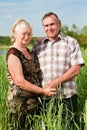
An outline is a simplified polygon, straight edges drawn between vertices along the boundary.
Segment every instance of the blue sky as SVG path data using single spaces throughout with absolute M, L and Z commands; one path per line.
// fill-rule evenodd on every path
M 23 18 L 27 20 L 31 25 L 33 29 L 33 36 L 41 36 L 45 35 L 42 25 L 42 24 L 41 20 L 44 14 L 51 11 L 57 14 L 60 19 L 61 19 L 62 25 L 67 25 L 69 28 L 73 25 L 71 24 L 76 24 L 76 26 L 80 29 L 87 25 L 87 0 L 0 0 L 0 36 L 9 36 L 10 34 L 11 27 L 15 20 L 20 19 L 18 18 Z

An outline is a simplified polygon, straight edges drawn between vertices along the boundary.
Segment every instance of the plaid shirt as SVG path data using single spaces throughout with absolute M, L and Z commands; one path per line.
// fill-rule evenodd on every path
M 70 68 L 75 65 L 80 64 L 80 65 L 84 65 L 84 61 L 82 57 L 82 56 L 78 42 L 76 40 L 69 36 L 65 36 L 64 34 L 60 33 L 56 38 L 54 43 L 51 43 L 48 38 L 45 38 L 41 41 L 37 41 L 33 48 L 33 51 L 37 54 L 42 72 L 40 76 L 40 77 L 42 81 L 42 87 L 45 87 L 51 80 L 61 76 L 64 73 Z M 74 94 L 77 93 L 76 87 L 76 83 L 75 78 L 72 78 L 72 79 L 66 82 L 62 83 L 60 88 L 58 90 L 58 96 L 61 95 L 66 98 L 70 97 Z

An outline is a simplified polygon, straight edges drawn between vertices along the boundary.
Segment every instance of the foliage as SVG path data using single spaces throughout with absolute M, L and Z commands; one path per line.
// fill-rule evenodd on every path
M 76 39 L 77 39 L 81 47 L 82 47 L 86 48 L 87 46 L 87 26 L 84 26 L 80 31 L 79 28 L 75 25 L 77 24 L 73 24 L 70 30 L 69 27 L 67 25 L 63 25 L 61 28 L 61 31 L 65 34 L 71 36 Z M 10 39 L 10 37 L 8 36 L 0 36 L 0 46 L 6 45 L 10 45 L 11 44 Z M 29 45 L 33 45 L 38 37 L 32 37 L 31 41 L 30 41 Z
M 7 94 L 8 82 L 6 76 L 6 62 L 5 55 L 1 56 L 3 55 L 0 55 L 0 127 L 2 123 L 3 125 L 4 119 L 4 118 L 6 111 L 6 106 Z
M 83 110 L 82 109 L 85 103 L 85 100 L 87 100 L 87 49 L 85 49 L 81 48 L 83 56 L 85 62 L 85 66 L 83 67 L 82 68 L 80 73 L 77 77 L 77 85 L 78 89 L 79 103 L 80 101 L 79 105 L 79 109 Z
M 10 45 L 11 44 L 10 39 L 10 37 L 8 36 L 0 36 L 0 45 Z
M 86 48 L 87 46 L 87 26 L 84 26 L 80 31 L 78 28 L 75 24 L 73 24 L 71 29 L 69 29 L 67 25 L 62 26 L 61 31 L 65 34 L 71 36 L 76 39 L 77 39 L 78 43 L 79 41 L 80 46 Z
M 10 37 L 8 36 L 0 36 L 0 46 L 7 45 L 11 46 L 9 45 L 11 45 Z M 29 44 L 33 45 L 34 44 L 36 39 L 38 38 L 36 37 L 32 37 L 32 38 Z
M 83 34 L 87 34 L 87 26 L 84 26 L 81 30 L 82 35 Z
M 39 115 L 35 115 L 31 118 L 29 114 L 27 117 L 26 123 L 26 127 L 27 125 L 31 120 L 31 119 L 35 122 L 34 123 L 31 129 L 32 130 L 41 130 L 43 127 L 43 130 L 46 130 L 46 127 L 49 130 L 68 130 L 67 128 L 70 122 L 70 121 L 67 116 L 66 120 L 63 122 L 61 121 L 63 121 L 61 117 L 62 103 L 59 107 L 58 114 L 56 117 L 53 112 L 52 114 L 51 111 L 51 107 L 53 107 L 52 103 L 48 108 L 47 111 L 47 115 L 46 115 L 42 113 L 38 116 Z M 87 96 L 87 49 L 81 48 L 82 52 L 85 61 L 85 65 L 86 66 L 82 67 L 81 72 L 77 77 L 77 84 L 78 92 L 79 102 L 79 106 L 78 119 L 79 125 L 74 122 L 75 126 L 77 129 L 78 130 L 83 130 L 83 126 L 85 122 L 85 127 L 87 127 Z M 6 130 L 6 126 L 10 130 L 12 129 L 10 122 L 7 123 L 6 119 L 5 121 L 5 117 L 7 116 L 7 109 L 6 105 L 7 95 L 8 86 L 9 86 L 6 76 L 7 71 L 6 70 L 6 58 L 4 54 L 2 55 L 0 55 L 0 130 Z M 13 124 L 16 126 L 18 122 L 16 120 L 16 125 L 13 119 Z M 17 128 L 14 129 L 17 130 Z M 2 127 L 3 125 L 3 129 Z M 70 127 L 69 129 L 71 129 Z
M 30 42 L 30 43 L 32 46 L 35 42 L 37 38 L 38 37 L 32 37 L 31 41 Z

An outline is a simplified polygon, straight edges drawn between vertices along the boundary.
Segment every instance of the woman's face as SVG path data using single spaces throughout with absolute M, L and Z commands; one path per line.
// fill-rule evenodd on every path
M 21 26 L 17 26 L 15 29 L 15 34 L 14 32 L 15 38 L 15 42 L 17 42 L 19 44 L 26 45 L 30 42 L 32 33 L 31 27 L 30 29 L 28 26 L 24 25 L 19 25 Z

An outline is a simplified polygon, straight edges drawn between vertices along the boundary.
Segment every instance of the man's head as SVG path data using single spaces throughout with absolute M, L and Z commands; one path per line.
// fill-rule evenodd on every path
M 51 12 L 50 12 L 48 13 L 47 13 L 43 16 L 42 21 L 43 26 L 46 34 L 50 40 L 55 40 L 56 36 L 59 34 L 61 27 L 61 22 L 57 15 L 55 13 Z

